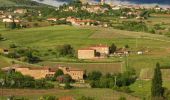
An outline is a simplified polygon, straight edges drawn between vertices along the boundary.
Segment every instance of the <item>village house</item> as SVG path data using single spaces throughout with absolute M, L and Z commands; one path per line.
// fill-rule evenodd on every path
M 91 13 L 103 13 L 109 9 L 105 8 L 104 8 L 99 5 L 90 5 L 86 7 L 84 5 L 82 9 L 85 10 L 86 10 Z
M 58 69 L 61 69 L 62 70 L 64 74 L 66 74 L 70 75 L 73 80 L 81 82 L 84 82 L 84 78 L 85 72 L 86 71 L 78 69 L 67 67 L 61 67 L 61 66 L 53 68 L 47 67 L 26 67 L 22 65 L 18 65 L 17 64 L 13 65 L 9 67 L 2 68 L 2 71 L 7 72 L 11 70 L 15 72 L 20 72 L 21 74 L 30 76 L 34 78 L 35 79 L 40 79 L 48 77 L 53 77 L 55 73 Z
M 57 18 L 48 18 L 47 21 L 54 21 L 54 22 L 58 20 Z
M 84 78 L 85 72 L 84 70 L 78 69 L 68 67 L 64 67 L 60 66 L 57 68 L 62 70 L 64 74 L 66 74 L 70 75 L 73 80 L 81 82 L 84 82 Z
M 107 45 L 103 45 L 102 44 L 98 45 L 95 45 L 90 47 L 86 49 L 79 49 L 78 52 L 78 58 L 81 59 L 91 59 L 100 58 L 104 58 L 108 56 L 109 54 L 109 47 Z
M 66 21 L 69 22 L 71 22 L 71 24 L 77 26 L 81 26 L 88 25 L 88 26 L 97 21 L 93 20 L 87 19 L 82 20 L 78 18 L 72 17 L 67 17 Z
M 15 23 L 19 23 L 21 21 L 17 19 L 8 18 L 4 18 L 2 21 L 2 22 L 6 23 L 4 22 L 8 23 L 15 22 Z
M 114 52 L 114 56 L 119 56 L 128 55 L 129 53 L 129 51 L 125 48 L 119 48 Z
M 97 52 L 93 49 L 87 48 L 85 49 L 79 49 L 78 52 L 78 59 L 91 59 L 95 58 L 95 53 Z
M 14 13 L 20 14 L 24 14 L 27 13 L 27 9 L 17 9 L 13 11 L 15 12 Z

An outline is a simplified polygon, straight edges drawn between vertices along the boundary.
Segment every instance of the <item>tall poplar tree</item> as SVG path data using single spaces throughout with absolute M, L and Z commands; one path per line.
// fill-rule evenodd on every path
M 156 67 L 154 71 L 154 75 L 152 81 L 151 94 L 152 98 L 162 97 L 163 93 L 162 82 L 162 76 L 160 68 L 160 64 L 158 63 L 157 62 Z

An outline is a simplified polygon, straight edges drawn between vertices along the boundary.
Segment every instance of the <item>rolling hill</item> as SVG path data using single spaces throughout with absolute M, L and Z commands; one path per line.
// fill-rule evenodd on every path
M 17 6 L 45 6 L 45 4 L 39 3 L 35 1 L 29 0 L 0 0 L 0 7 L 4 7 Z

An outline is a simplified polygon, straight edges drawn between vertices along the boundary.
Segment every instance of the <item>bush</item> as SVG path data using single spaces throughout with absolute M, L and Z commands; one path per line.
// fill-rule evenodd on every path
M 58 69 L 55 73 L 54 77 L 57 78 L 59 76 L 64 75 L 63 71 L 60 69 Z
M 78 99 L 79 100 L 96 100 L 94 98 L 90 97 L 83 96 Z
M 72 87 L 69 82 L 66 82 L 64 88 L 65 89 L 71 89 Z
M 39 98 L 41 99 L 39 100 L 58 100 L 58 98 L 54 96 L 44 96 Z
M 17 48 L 16 44 L 10 44 L 9 47 L 12 48 Z
M 74 55 L 74 50 L 72 46 L 68 44 L 66 44 L 64 45 L 59 47 L 58 52 L 60 56 L 64 56 L 73 57 Z
M 132 92 L 129 87 L 125 86 L 121 87 L 113 87 L 113 91 L 114 90 L 127 93 L 131 93 Z
M 91 80 L 99 80 L 101 78 L 102 74 L 102 73 L 98 71 L 94 71 L 88 74 L 88 79 Z
M 121 96 L 119 99 L 120 100 L 126 100 L 126 98 Z

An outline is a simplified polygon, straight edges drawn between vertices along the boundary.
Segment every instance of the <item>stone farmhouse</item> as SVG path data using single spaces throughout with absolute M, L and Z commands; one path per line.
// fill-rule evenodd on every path
M 11 70 L 16 72 L 20 72 L 21 74 L 30 76 L 34 78 L 35 79 L 39 79 L 49 77 L 53 77 L 55 73 L 58 69 L 61 69 L 62 70 L 64 74 L 66 74 L 70 75 L 73 80 L 81 82 L 84 82 L 84 78 L 85 72 L 84 70 L 76 69 L 68 67 L 61 67 L 61 66 L 53 68 L 47 67 L 27 67 L 20 65 L 11 65 L 13 66 L 3 68 L 1 69 L 2 71 L 7 72 Z
M 13 11 L 15 12 L 14 13 L 20 14 L 24 14 L 27 13 L 27 9 L 17 9 Z
M 71 17 L 67 17 L 66 21 L 69 22 L 71 22 L 72 25 L 78 26 L 82 25 L 80 26 L 89 25 L 87 26 L 91 25 L 91 23 L 97 22 L 94 20 L 86 19 L 82 20 L 78 18 Z
M 100 44 L 100 45 L 91 46 L 91 47 L 84 49 L 79 49 L 78 52 L 78 58 L 81 59 L 91 59 L 100 58 L 104 58 L 108 56 L 109 54 L 109 46 Z
M 19 65 L 12 65 L 12 66 L 4 68 L 2 68 L 3 71 L 7 71 L 12 70 L 16 72 L 20 72 L 21 74 L 30 76 L 34 78 L 35 79 L 39 79 L 49 77 L 54 76 L 55 73 L 57 69 L 52 68 L 54 69 L 47 67 L 27 67 Z
M 84 80 L 85 71 L 80 69 L 78 69 L 67 67 L 63 67 L 59 66 L 61 67 L 57 67 L 62 70 L 64 74 L 67 74 L 71 76 L 73 80 L 83 82 Z
M 47 21 L 54 21 L 54 22 L 58 20 L 57 18 L 47 18 Z
M 11 22 L 19 23 L 21 21 L 17 19 L 8 18 L 4 18 L 2 21 L 2 22 L 13 23 Z

